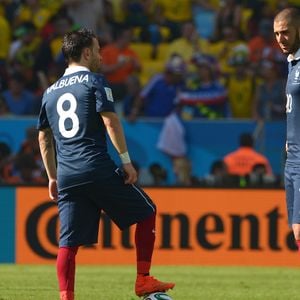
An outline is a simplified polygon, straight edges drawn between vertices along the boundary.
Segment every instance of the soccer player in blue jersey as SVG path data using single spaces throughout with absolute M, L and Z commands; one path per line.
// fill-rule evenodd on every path
M 136 224 L 135 238 L 137 258 L 137 276 L 135 286 L 135 293 L 140 296 L 156 291 L 165 291 L 174 287 L 174 283 L 161 282 L 149 275 L 155 236 L 155 225 L 156 207 L 147 194 L 139 187 L 135 183 L 137 179 L 137 173 L 131 162 L 120 120 L 114 110 L 114 101 L 112 93 L 104 78 L 98 73 L 101 62 L 100 47 L 96 36 L 90 31 L 86 29 L 77 30 L 64 35 L 62 50 L 69 65 L 62 77 L 45 91 L 43 98 L 38 124 L 40 149 L 49 180 L 49 194 L 51 199 L 57 201 L 59 213 L 60 227 L 59 247 L 57 259 L 57 273 L 61 300 L 74 300 L 75 258 L 79 246 L 97 242 L 100 213 L 103 210 L 121 230 L 131 225 Z M 107 133 L 118 153 L 122 162 L 122 169 L 118 168 L 107 153 L 106 134 Z
M 286 86 L 287 104 L 286 102 L 287 124 L 287 135 L 286 146 L 287 156 L 285 168 L 285 183 L 287 207 L 288 218 L 289 224 L 292 228 L 299 251 L 300 251 L 300 10 L 296 8 L 286 8 L 278 13 L 274 19 L 274 31 L 277 41 L 283 52 L 289 56 L 287 58 L 289 66 L 289 71 Z

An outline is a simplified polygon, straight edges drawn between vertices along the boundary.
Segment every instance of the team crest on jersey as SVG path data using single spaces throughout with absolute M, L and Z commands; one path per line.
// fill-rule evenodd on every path
M 107 99 L 108 100 L 112 102 L 114 102 L 113 96 L 111 88 L 105 87 L 104 87 Z
M 298 67 L 294 74 L 294 77 L 292 81 L 292 84 L 295 84 L 299 85 L 300 83 L 300 67 Z
M 299 79 L 300 73 L 299 68 L 298 68 L 295 73 L 295 81 L 298 81 Z

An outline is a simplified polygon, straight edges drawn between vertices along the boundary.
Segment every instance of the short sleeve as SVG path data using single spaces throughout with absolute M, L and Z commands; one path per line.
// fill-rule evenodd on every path
M 50 127 L 46 112 L 46 104 L 43 98 L 42 105 L 40 111 L 38 120 L 37 125 L 37 129 L 40 130 Z
M 95 83 L 95 87 L 96 107 L 96 111 L 100 113 L 101 112 L 115 112 L 114 105 L 114 100 L 112 90 L 104 78 L 100 76 L 96 78 Z

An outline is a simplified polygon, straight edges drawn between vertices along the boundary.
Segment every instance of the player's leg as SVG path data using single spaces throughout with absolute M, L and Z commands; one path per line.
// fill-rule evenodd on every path
M 110 189 L 106 194 L 107 201 L 103 204 L 103 208 L 111 219 L 122 229 L 126 228 L 131 225 L 136 223 L 135 241 L 136 245 L 137 277 L 135 288 L 136 294 L 140 296 L 157 291 L 165 291 L 175 286 L 175 284 L 162 282 L 156 279 L 150 275 L 151 262 L 155 239 L 155 229 L 156 207 L 150 197 L 139 187 L 135 185 L 130 185 L 124 184 L 124 179 L 121 172 L 117 172 L 115 176 L 109 180 L 109 183 L 104 190 Z
M 151 262 L 155 239 L 155 226 L 156 212 L 151 215 L 143 220 L 138 222 L 136 226 L 135 238 L 137 263 L 137 276 L 135 286 L 135 291 L 138 296 L 142 296 L 154 292 L 163 292 L 173 288 L 176 285 L 173 283 L 160 281 L 150 275 Z
M 60 296 L 60 300 L 74 300 L 74 286 L 75 280 L 76 260 L 75 260 L 79 244 L 80 245 L 97 243 L 100 213 L 100 209 L 95 206 L 94 202 L 90 201 L 88 194 L 89 194 L 89 186 L 79 186 L 59 193 L 58 207 L 59 211 L 60 227 L 59 249 L 57 259 L 57 275 L 59 286 Z
M 60 296 L 60 300 L 74 300 L 74 293 L 75 271 L 75 257 L 77 253 L 78 247 L 60 247 L 58 251 L 57 260 L 57 275 L 59 286 Z
M 155 212 L 143 220 L 138 222 L 136 226 L 135 235 L 136 254 L 137 262 L 137 274 L 144 275 L 149 275 L 150 271 L 151 263 L 155 240 L 155 230 L 156 212 Z
M 155 227 L 156 213 L 153 214 L 141 221 L 136 224 L 135 239 L 136 248 L 137 268 L 137 277 L 135 287 L 135 291 L 138 296 L 157 291 L 165 291 L 174 287 L 175 285 L 174 283 L 162 282 L 150 276 L 150 272 L 152 256 L 154 247 L 155 237 Z
M 294 184 L 292 176 L 292 168 L 286 165 L 285 167 L 285 171 L 284 176 L 285 174 L 284 181 L 286 196 L 286 204 L 288 221 L 289 227 L 292 227 L 293 219 L 294 199 Z
M 300 253 L 300 168 L 297 167 L 292 169 L 291 173 L 291 177 L 293 186 L 293 197 L 292 221 L 291 222 L 295 240 L 298 247 Z
M 95 189 L 101 194 L 95 199 L 97 206 L 101 206 L 106 213 L 117 225 L 120 229 L 124 229 L 133 224 L 136 224 L 135 239 L 137 259 L 137 270 L 138 274 L 149 274 L 155 239 L 156 206 L 145 192 L 137 186 L 124 184 L 124 179 L 123 174 L 117 171 L 112 178 L 95 185 Z M 100 188 L 99 184 L 103 185 Z

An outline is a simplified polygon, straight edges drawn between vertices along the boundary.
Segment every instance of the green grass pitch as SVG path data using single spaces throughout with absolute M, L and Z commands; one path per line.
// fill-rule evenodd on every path
M 299 281 L 300 277 L 300 270 L 296 268 L 270 267 L 221 267 L 199 266 L 153 266 L 152 274 L 162 280 L 176 281 L 176 288 L 168 293 L 175 300 L 293 300 L 300 299 Z M 78 265 L 77 269 L 76 290 L 76 300 L 135 300 L 140 299 L 134 295 L 133 288 L 135 277 L 135 266 L 86 266 Z M 0 300 L 54 300 L 58 298 L 55 266 L 0 264 Z

